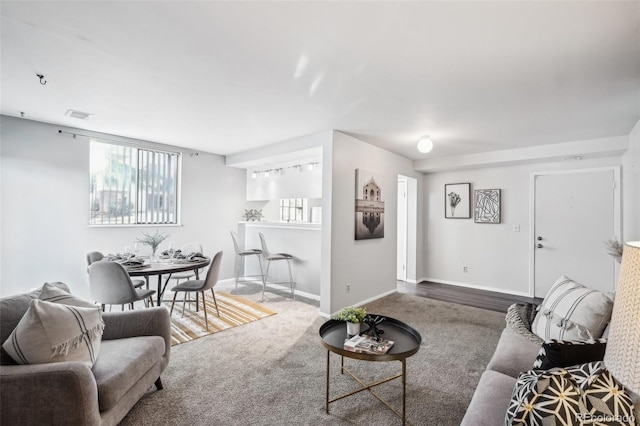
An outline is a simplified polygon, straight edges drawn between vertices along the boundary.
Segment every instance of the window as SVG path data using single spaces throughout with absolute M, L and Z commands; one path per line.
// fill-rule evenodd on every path
M 177 191 L 179 154 L 118 145 L 91 140 L 90 145 L 90 225 L 176 224 L 178 219 L 177 204 Z
M 280 220 L 286 222 L 299 222 L 306 221 L 307 213 L 307 198 L 297 198 L 293 199 L 280 199 Z

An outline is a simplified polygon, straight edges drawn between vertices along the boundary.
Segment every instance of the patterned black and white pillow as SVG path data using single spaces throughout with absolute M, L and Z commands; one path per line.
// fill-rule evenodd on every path
M 533 369 L 538 369 L 547 370 L 552 368 L 565 367 L 596 361 L 603 361 L 607 340 L 605 339 L 600 339 L 589 341 L 565 341 L 552 339 L 553 340 L 543 343 L 535 360 L 533 365 Z
M 635 416 L 633 403 L 628 392 L 623 385 L 619 383 L 605 366 L 603 362 L 594 362 L 567 368 L 566 370 L 576 381 L 582 393 L 587 412 L 582 417 L 585 424 L 595 424 L 636 425 L 639 420 Z M 594 421 L 598 419 L 605 420 L 601 423 Z
M 594 362 L 568 368 L 560 368 L 543 371 L 530 371 L 521 373 L 514 388 L 505 419 L 505 425 L 554 425 L 599 424 L 636 425 L 632 401 L 622 385 L 615 380 L 602 362 Z

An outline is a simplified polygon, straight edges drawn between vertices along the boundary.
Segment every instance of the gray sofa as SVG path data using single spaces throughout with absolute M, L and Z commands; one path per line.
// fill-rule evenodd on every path
M 493 356 L 487 366 L 486 370 L 482 375 L 462 422 L 460 426 L 497 426 L 504 425 L 507 410 L 518 375 L 522 372 L 531 370 L 541 345 L 528 339 L 507 326 L 502 333 Z M 635 405 L 636 418 L 640 419 L 640 396 L 632 395 Z
M 475 392 L 461 424 L 465 426 L 496 426 L 504 424 L 507 410 L 517 378 L 520 372 L 531 370 L 541 345 L 531 341 L 508 327 L 503 331 L 493 356 L 481 377 Z
M 99 355 L 92 369 L 79 362 L 64 362 L 30 365 L 18 365 L 0 347 L 0 418 L 3 425 L 35 425 L 40 424 L 63 425 L 115 425 L 120 422 L 134 405 L 155 382 L 157 389 L 162 389 L 160 376 L 169 361 L 171 342 L 171 330 L 169 313 L 166 308 L 160 307 L 102 314 L 105 325 Z M 38 291 L 0 299 L 0 344 L 6 340 L 27 310 L 31 301 L 39 296 Z

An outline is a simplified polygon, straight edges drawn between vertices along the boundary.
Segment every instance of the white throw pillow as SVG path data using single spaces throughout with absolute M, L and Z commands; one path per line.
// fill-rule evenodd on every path
M 532 332 L 546 341 L 553 339 L 564 340 L 584 340 L 597 339 L 601 337 L 606 326 L 610 320 L 613 306 L 613 298 L 611 294 L 587 288 L 565 276 L 561 276 L 549 291 L 540 306 L 532 325 Z
M 42 288 L 39 296 L 39 300 L 55 303 L 81 307 L 89 307 L 93 308 L 98 306 L 98 305 L 77 297 L 52 283 L 45 283 Z
M 18 364 L 33 364 L 69 361 L 81 361 L 91 368 L 97 359 L 104 327 L 101 316 L 100 308 L 94 305 L 93 307 L 75 306 L 50 302 L 36 299 L 32 301 L 27 311 L 7 340 L 2 344 L 5 350 Z

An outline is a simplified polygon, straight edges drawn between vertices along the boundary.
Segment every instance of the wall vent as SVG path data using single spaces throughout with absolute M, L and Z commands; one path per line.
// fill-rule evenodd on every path
M 88 120 L 91 116 L 92 118 L 93 114 L 79 111 L 75 110 L 69 109 L 66 113 L 65 115 L 71 117 L 83 120 Z

